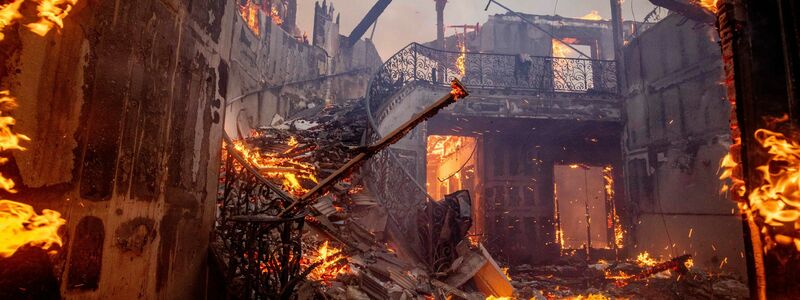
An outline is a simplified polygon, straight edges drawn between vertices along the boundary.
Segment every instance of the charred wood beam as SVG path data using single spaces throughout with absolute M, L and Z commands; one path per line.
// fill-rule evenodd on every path
M 370 10 L 360 22 L 352 31 L 348 38 L 348 42 L 347 46 L 350 47 L 354 46 L 361 38 L 369 27 L 376 23 L 378 18 L 393 0 L 379 0 Z
M 646 279 L 658 273 L 669 270 L 674 270 L 680 273 L 686 273 L 688 270 L 687 261 L 693 257 L 687 254 L 672 259 L 668 261 L 657 264 L 646 269 L 639 273 L 632 276 L 621 279 L 615 281 L 615 285 L 620 286 L 624 286 L 632 282 L 641 280 Z
M 688 0 L 649 0 L 652 4 L 678 13 L 688 18 L 701 23 L 710 24 L 714 24 L 716 18 L 711 13 L 697 5 L 693 4 Z
M 347 176 L 368 159 L 380 151 L 387 148 L 404 137 L 415 127 L 421 123 L 437 114 L 440 110 L 446 107 L 460 99 L 467 97 L 469 93 L 459 80 L 454 78 L 451 82 L 451 91 L 442 97 L 423 111 L 417 114 L 409 120 L 374 144 L 363 149 L 361 153 L 349 161 L 310 190 L 297 201 L 294 202 L 277 216 L 280 217 L 288 213 L 307 205 L 315 198 L 322 195 L 337 182 Z
M 785 115 L 789 117 L 790 130 L 797 130 L 800 118 L 797 112 L 798 104 L 797 86 L 800 55 L 797 50 L 800 43 L 797 38 L 800 31 L 800 7 L 794 0 L 720 0 L 717 5 L 717 19 L 728 88 L 728 98 L 735 108 L 735 113 L 732 117 L 733 136 L 741 135 L 741 151 L 730 151 L 738 161 L 741 178 L 745 180 L 747 192 L 761 186 L 763 179 L 757 169 L 769 160 L 768 149 L 762 147 L 755 138 L 755 132 L 762 128 L 770 128 L 770 118 L 778 118 Z M 778 246 L 765 252 L 766 241 L 761 233 L 763 225 L 757 212 L 743 210 L 743 226 L 751 294 L 751 299 L 794 298 L 800 291 L 800 254 L 792 247 Z M 737 200 L 747 202 L 746 198 Z

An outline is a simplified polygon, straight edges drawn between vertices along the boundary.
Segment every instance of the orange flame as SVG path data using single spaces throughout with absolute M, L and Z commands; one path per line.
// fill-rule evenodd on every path
M 607 202 L 611 203 L 611 212 L 608 216 L 607 224 L 608 228 L 613 228 L 614 234 L 614 244 L 617 249 L 623 248 L 625 231 L 622 226 L 619 216 L 617 213 L 616 207 L 614 200 L 615 193 L 613 188 L 614 184 L 613 171 L 613 167 L 609 165 L 603 168 L 603 175 L 605 183 L 605 193 L 606 191 Z
M 586 20 L 599 21 L 603 19 L 599 12 L 595 10 L 592 10 L 591 12 L 579 18 L 580 19 Z
M 703 8 L 713 13 L 717 13 L 718 9 L 717 6 L 718 0 L 698 0 L 697 3 L 699 5 Z
M 246 4 L 239 6 L 240 15 L 247 25 L 256 36 L 260 36 L 259 16 L 258 15 L 260 10 L 258 5 L 252 1 L 248 0 Z
M 44 37 L 54 26 L 59 28 L 63 28 L 63 20 L 69 13 L 72 10 L 73 6 L 77 4 L 78 0 L 37 0 L 38 4 L 37 9 L 40 20 L 34 23 L 31 23 L 26 25 L 32 32 Z
M 59 227 L 66 223 L 59 212 L 51 210 L 44 209 L 41 215 L 36 214 L 32 206 L 22 203 L 6 200 L 0 200 L 0 257 L 7 257 L 12 255 L 22 246 L 29 245 L 47 249 L 51 248 L 55 244 L 62 245 L 62 240 L 57 233 Z M 18 143 L 22 140 L 31 140 L 26 136 L 12 132 L 11 128 L 15 123 L 15 118 L 7 116 L 0 116 L 0 151 L 9 150 L 26 150 Z M 0 91 L 0 112 L 6 114 L 17 107 L 15 98 L 11 97 L 9 91 Z M 11 193 L 16 193 L 14 181 L 0 174 L 0 188 Z M 0 165 L 7 162 L 8 158 L 0 158 Z
M 304 264 L 308 266 L 315 264 L 319 264 L 307 275 L 311 280 L 328 282 L 335 279 L 340 275 L 348 274 L 350 271 L 348 264 L 342 259 L 345 259 L 341 249 L 329 245 L 328 241 L 324 241 L 316 251 L 316 256 L 310 259 L 305 259 Z
M 61 246 L 63 242 L 57 232 L 60 226 L 66 223 L 59 212 L 47 209 L 42 210 L 42 215 L 36 214 L 32 206 L 25 204 L 8 200 L 0 200 L 0 257 L 8 257 L 12 255 L 22 246 L 29 245 L 46 249 L 50 248 L 55 244 Z
M 565 58 L 572 54 L 573 50 L 566 46 L 562 41 L 553 38 L 552 43 L 552 56 L 558 58 Z
M 292 137 L 286 144 L 291 147 L 282 153 L 269 153 L 263 154 L 257 149 L 250 149 L 243 140 L 237 140 L 233 142 L 234 149 L 241 154 L 243 158 L 253 166 L 259 169 L 259 172 L 266 177 L 272 179 L 281 180 L 284 189 L 298 196 L 305 194 L 308 190 L 301 185 L 300 179 L 306 179 L 318 183 L 315 173 L 315 168 L 313 165 L 296 160 L 290 157 L 286 157 L 281 155 L 292 151 L 298 144 L 297 140 Z
M 648 252 L 644 251 L 637 256 L 637 263 L 639 266 L 646 267 L 650 267 L 654 266 L 659 263 L 656 259 L 652 258 Z
M 460 55 L 457 57 L 456 62 L 456 66 L 459 71 L 461 79 L 462 78 L 466 75 L 466 47 L 464 42 L 462 41 L 463 42 L 459 42 Z
M 0 5 L 0 41 L 4 40 L 4 35 L 2 32 L 6 27 L 11 25 L 18 19 L 22 18 L 22 16 L 19 12 L 19 9 L 24 0 L 16 0 L 12 2 L 5 5 Z
M 278 25 L 282 25 L 283 21 L 283 20 L 280 15 L 278 9 L 274 6 L 271 7 L 270 16 L 271 18 L 274 23 Z
M 745 203 L 739 203 L 739 207 L 749 218 L 760 216 L 761 229 L 765 242 L 765 248 L 769 249 L 777 245 L 793 246 L 800 252 L 800 237 L 796 225 L 800 219 L 800 189 L 798 185 L 800 178 L 800 144 L 782 133 L 762 128 L 757 130 L 754 135 L 756 141 L 763 147 L 767 149 L 766 161 L 755 169 L 761 178 L 760 185 L 748 192 L 742 179 L 737 176 L 740 172 L 741 167 L 730 152 L 723 159 L 721 166 L 722 172 L 720 179 L 732 179 L 731 186 L 723 185 L 722 192 L 730 190 Z M 789 119 L 785 117 L 771 122 L 770 127 L 777 123 L 784 122 Z M 736 146 L 741 142 L 737 140 Z

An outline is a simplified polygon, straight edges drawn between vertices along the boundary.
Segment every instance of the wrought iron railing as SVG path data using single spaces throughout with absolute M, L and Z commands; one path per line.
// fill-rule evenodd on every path
M 228 286 L 228 291 L 234 298 L 249 299 L 289 299 L 296 287 L 306 277 L 300 262 L 302 255 L 301 240 L 305 214 L 301 212 L 291 216 L 276 217 L 295 200 L 263 177 L 231 147 L 232 143 L 227 134 L 223 133 L 226 146 L 220 180 L 217 215 L 214 232 L 216 240 L 221 248 L 217 254 L 224 263 L 223 270 Z
M 368 91 L 372 111 L 377 112 L 385 100 L 400 88 L 411 82 L 419 81 L 447 85 L 451 77 L 458 77 L 464 85 L 473 90 L 484 88 L 508 88 L 546 92 L 569 93 L 589 93 L 612 94 L 617 93 L 616 61 L 536 56 L 445 51 L 434 49 L 414 42 L 395 54 L 378 70 Z M 459 70 L 458 61 L 463 61 L 464 74 Z

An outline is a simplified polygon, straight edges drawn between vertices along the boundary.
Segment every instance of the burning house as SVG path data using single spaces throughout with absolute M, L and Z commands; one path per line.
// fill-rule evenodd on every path
M 413 41 L 382 58 L 375 37 L 381 15 L 393 21 L 392 0 L 379 0 L 366 6 L 361 17 L 344 1 L 269 0 L 169 1 L 8 0 L 0 3 L 0 259 L 0 299 L 118 298 L 321 299 L 789 299 L 800 295 L 796 274 L 800 247 L 797 169 L 800 144 L 797 132 L 798 6 L 791 1 L 703 0 L 649 0 L 655 8 L 641 20 L 623 20 L 619 1 L 610 0 L 610 17 L 590 9 L 570 14 L 580 17 L 523 13 L 491 0 L 479 21 L 462 25 L 445 24 L 448 1 L 418 3 L 436 13 L 435 41 Z

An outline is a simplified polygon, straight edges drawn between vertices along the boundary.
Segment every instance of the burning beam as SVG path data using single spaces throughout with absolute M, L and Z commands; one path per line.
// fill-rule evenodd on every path
M 299 199 L 300 200 L 294 202 L 278 215 L 280 217 L 295 209 L 300 205 L 304 206 L 317 197 L 323 195 L 334 184 L 348 175 L 365 161 L 380 151 L 385 149 L 401 139 L 416 126 L 437 114 L 442 109 L 468 96 L 468 92 L 458 79 L 454 78 L 451 82 L 451 91 L 446 95 L 442 97 L 423 111 L 417 114 L 405 123 L 372 145 L 368 146 L 362 150 L 362 152 L 353 158 L 335 172 L 323 180 Z
M 660 263 L 646 264 L 650 267 L 637 274 L 628 276 L 611 276 L 610 279 L 615 279 L 614 284 L 620 287 L 622 287 L 632 282 L 642 280 L 661 272 L 669 270 L 673 270 L 681 272 L 685 272 L 693 265 L 692 256 L 687 254 L 677 257 L 665 262 Z

